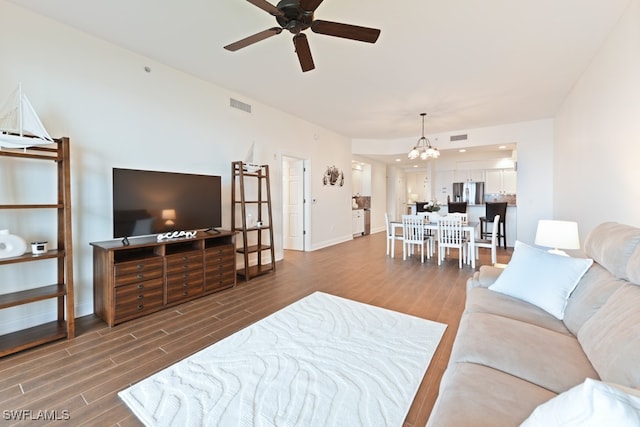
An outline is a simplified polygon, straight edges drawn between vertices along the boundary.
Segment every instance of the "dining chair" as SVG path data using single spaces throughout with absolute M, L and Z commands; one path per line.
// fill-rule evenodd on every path
M 463 226 L 462 218 L 458 215 L 448 215 L 444 217 L 441 217 L 438 222 L 438 266 L 444 260 L 445 254 L 450 248 L 457 248 L 459 252 L 459 268 L 462 268 L 463 263 L 465 261 L 468 250 L 468 243 Z
M 460 217 L 463 223 L 464 224 L 468 223 L 468 215 L 465 211 L 465 213 L 458 212 L 454 212 L 454 213 L 449 214 L 455 216 Z
M 419 246 L 420 250 L 421 262 L 424 264 L 425 252 L 428 260 L 433 252 L 433 237 L 426 234 L 425 231 L 425 223 L 424 216 L 416 215 L 402 215 L 403 231 L 403 260 L 406 260 L 407 255 L 412 254 L 415 246 Z
M 480 238 L 487 238 L 490 232 L 487 228 L 487 224 L 491 222 L 495 215 L 500 215 L 500 221 L 497 233 L 497 245 L 500 246 L 500 240 L 502 239 L 504 248 L 507 249 L 506 222 L 506 217 L 508 202 L 487 202 L 485 205 L 485 216 L 480 217 Z
M 386 234 L 386 255 L 391 255 L 392 258 L 394 258 L 395 250 L 395 241 L 402 241 L 404 236 L 400 234 L 396 234 L 395 227 L 392 227 L 389 218 L 388 213 L 385 212 Z
M 497 261 L 497 247 L 499 243 L 497 239 L 498 230 L 500 219 L 500 215 L 495 215 L 492 221 L 492 229 L 488 239 L 484 238 L 476 239 L 474 244 L 475 248 L 469 247 L 469 256 L 473 255 L 478 259 L 478 248 L 489 248 L 491 251 L 491 259 L 492 265 L 495 265 Z

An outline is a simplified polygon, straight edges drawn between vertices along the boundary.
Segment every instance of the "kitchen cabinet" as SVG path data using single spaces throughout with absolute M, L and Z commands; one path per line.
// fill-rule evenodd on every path
M 454 177 L 454 170 L 440 170 L 435 172 L 435 183 L 434 188 L 433 197 L 442 204 L 447 202 L 447 196 L 452 197 Z
M 353 209 L 352 212 L 352 233 L 355 237 L 355 235 L 364 235 L 365 230 L 364 209 Z
M 485 174 L 485 194 L 516 194 L 517 182 L 517 172 L 513 169 L 496 169 L 492 170 L 487 170 Z
M 517 172 L 512 169 L 505 169 L 502 174 L 503 184 L 503 190 L 505 194 L 516 194 L 517 184 Z
M 455 182 L 481 182 L 485 181 L 485 170 L 456 170 L 454 173 Z

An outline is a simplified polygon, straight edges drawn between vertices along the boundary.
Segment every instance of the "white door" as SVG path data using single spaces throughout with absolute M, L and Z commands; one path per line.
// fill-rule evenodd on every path
M 304 161 L 299 159 L 283 157 L 283 249 L 296 250 L 304 251 Z

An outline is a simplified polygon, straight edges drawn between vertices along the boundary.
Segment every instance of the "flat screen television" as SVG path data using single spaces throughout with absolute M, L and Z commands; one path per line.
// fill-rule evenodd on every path
M 190 231 L 221 227 L 221 176 L 129 169 L 113 168 L 113 237 L 118 238 L 162 233 L 172 231 Z

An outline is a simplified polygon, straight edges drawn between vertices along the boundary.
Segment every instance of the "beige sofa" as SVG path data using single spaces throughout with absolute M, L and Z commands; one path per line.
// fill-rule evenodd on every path
M 615 223 L 604 223 L 594 229 L 584 243 L 585 256 L 594 260 L 567 300 L 562 321 L 536 306 L 487 288 L 505 271 L 494 267 L 482 266 L 468 282 L 466 306 L 454 344 L 449 364 L 442 379 L 438 398 L 426 426 L 518 426 L 527 418 L 536 407 L 590 378 L 640 389 L 640 268 L 640 229 Z

